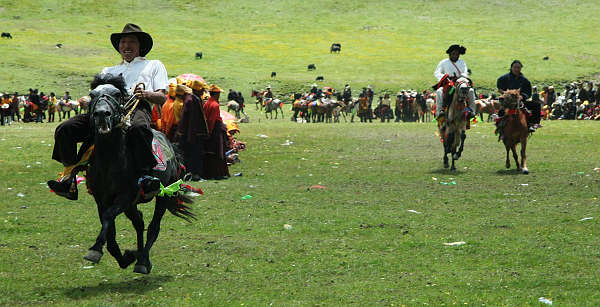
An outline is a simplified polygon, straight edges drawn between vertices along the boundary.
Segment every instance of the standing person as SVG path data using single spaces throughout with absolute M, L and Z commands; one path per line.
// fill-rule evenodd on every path
M 4 126 L 6 121 L 10 126 L 10 117 L 11 99 L 9 94 L 7 93 L 6 92 L 0 100 L 0 123 L 3 127 Z
M 210 96 L 203 106 L 209 137 L 205 144 L 205 152 L 203 158 L 204 164 L 202 177 L 206 179 L 226 179 L 230 176 L 226 160 L 225 154 L 228 150 L 227 145 L 228 141 L 226 128 L 220 115 L 219 100 L 220 93 L 224 91 L 215 84 L 209 86 L 209 92 Z
M 31 104 L 31 109 L 35 115 L 35 120 L 37 123 L 41 123 L 42 121 L 40 102 L 40 97 L 38 93 L 38 89 L 34 89 L 31 93 L 29 97 L 29 100 Z
M 17 91 L 13 95 L 11 102 L 11 117 L 12 121 L 15 121 L 15 115 L 17 119 L 16 120 L 17 122 L 21 121 L 20 104 L 19 106 L 20 102 L 19 96 Z
M 177 133 L 174 135 L 179 147 L 183 153 L 183 158 L 186 171 L 192 174 L 192 180 L 197 181 L 201 179 L 204 172 L 204 160 L 203 155 L 205 151 L 205 140 L 209 137 L 206 118 L 204 111 L 202 98 L 206 90 L 209 86 L 199 80 L 195 80 L 190 83 L 191 88 L 191 92 L 187 90 L 186 85 L 178 85 L 176 94 L 180 96 L 183 95 L 183 104 L 181 117 L 177 125 Z
M 464 55 L 466 52 L 466 47 L 455 44 L 449 47 L 446 51 L 448 58 L 440 61 L 434 73 L 434 77 L 437 79 L 438 83 L 435 87 L 436 89 L 436 117 L 444 114 L 444 107 L 447 102 L 444 101 L 444 84 L 447 78 L 452 80 L 456 80 L 462 76 L 469 78 L 468 68 L 466 64 L 463 60 L 459 59 L 460 55 Z M 475 91 L 471 88 L 468 95 L 468 106 L 471 110 L 472 116 L 474 116 L 475 104 Z
M 527 108 L 533 113 L 527 117 L 527 121 L 530 132 L 535 131 L 534 125 L 540 121 L 540 105 L 532 102 L 526 102 L 528 98 L 532 96 L 532 89 L 530 81 L 520 72 L 523 66 L 519 60 L 514 60 L 511 64 L 509 73 L 502 75 L 497 81 L 497 87 L 501 95 L 507 90 L 514 89 L 520 89 L 520 94 L 522 97 L 522 101 Z M 502 120 L 504 112 L 498 113 Z
M 373 115 L 372 102 L 374 97 L 374 93 L 372 89 L 371 85 L 368 85 L 366 91 L 366 96 L 368 99 L 368 109 L 367 115 L 370 123 L 371 121 L 372 123 Z
M 244 110 L 245 106 L 244 102 L 245 102 L 244 98 L 241 92 L 242 91 L 237 91 L 236 96 L 236 103 L 237 101 L 240 107 L 240 110 L 242 114 L 246 115 L 245 111 Z
M 395 117 L 395 122 L 400 122 L 402 116 L 403 98 L 403 90 L 402 92 L 398 92 L 395 101 L 395 110 L 394 110 L 396 118 Z
M 227 96 L 228 101 L 236 101 L 236 95 L 237 93 L 231 89 L 229 89 L 228 98 Z
M 129 94 L 137 96 L 139 100 L 138 106 L 131 115 L 131 125 L 127 132 L 127 137 L 133 153 L 136 157 L 136 165 L 134 166 L 140 177 L 137 182 L 143 192 L 146 199 L 150 199 L 160 191 L 160 179 L 148 176 L 153 168 L 157 163 L 152 150 L 153 135 L 150 128 L 151 116 L 151 105 L 155 104 L 162 105 L 166 99 L 165 93 L 168 86 L 167 73 L 163 64 L 158 60 L 148 60 L 144 57 L 149 53 L 153 45 L 152 37 L 137 25 L 128 23 L 121 32 L 111 34 L 110 40 L 115 50 L 120 54 L 122 61 L 117 65 L 103 68 L 102 74 L 122 75 Z M 71 199 L 77 199 L 77 187 L 74 183 L 76 175 L 73 171 L 78 162 L 77 157 L 77 143 L 84 142 L 85 146 L 81 145 L 87 150 L 92 139 L 89 113 L 77 115 L 59 125 L 55 132 L 55 143 L 52 158 L 62 163 L 65 168 L 63 175 L 58 181 L 52 180 L 48 182 L 49 187 L 58 195 Z M 137 86 L 138 82 L 144 84 L 144 90 Z
M 55 93 L 51 91 L 50 95 L 48 102 L 48 122 L 54 122 L 55 120 L 56 106 L 57 108 L 56 101 Z

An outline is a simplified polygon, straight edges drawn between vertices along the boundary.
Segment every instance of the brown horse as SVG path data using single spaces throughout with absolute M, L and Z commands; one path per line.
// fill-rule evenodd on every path
M 451 170 L 455 170 L 455 160 L 458 160 L 461 156 L 464 146 L 464 142 L 466 138 L 466 127 L 469 119 L 466 110 L 468 94 L 471 87 L 470 80 L 463 78 L 459 78 L 456 83 L 452 97 L 446 113 L 447 117 L 443 120 L 438 119 L 438 123 L 444 149 L 444 157 L 443 155 L 444 168 L 448 168 L 449 166 L 447 154 L 451 153 L 452 159 Z
M 505 91 L 502 97 L 504 98 L 505 114 L 502 120 L 503 122 L 500 132 L 506 149 L 506 168 L 510 168 L 509 151 L 512 151 L 513 157 L 517 166 L 517 170 L 522 171 L 524 175 L 529 173 L 526 163 L 526 153 L 527 141 L 529 134 L 527 123 L 526 113 L 519 108 L 522 96 L 520 94 L 520 89 L 510 90 Z M 519 163 L 516 147 L 518 143 L 521 143 L 521 163 Z

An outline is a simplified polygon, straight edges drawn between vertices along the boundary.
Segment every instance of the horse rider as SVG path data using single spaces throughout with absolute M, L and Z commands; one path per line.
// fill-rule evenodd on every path
M 129 94 L 135 95 L 140 101 L 131 116 L 131 126 L 126 133 L 136 159 L 136 169 L 141 176 L 137 183 L 142 190 L 146 198 L 151 198 L 160 191 L 160 179 L 148 176 L 157 163 L 152 150 L 153 133 L 150 128 L 151 120 L 151 105 L 162 105 L 166 100 L 165 92 L 168 87 L 167 71 L 162 63 L 158 60 L 148 60 L 144 57 L 149 53 L 153 45 L 152 37 L 137 25 L 129 23 L 124 26 L 122 32 L 111 34 L 110 39 L 113 47 L 121 55 L 122 62 L 114 66 L 103 68 L 102 74 L 109 73 L 115 75 L 121 74 L 125 81 Z M 89 115 L 87 113 L 78 115 L 64 122 L 57 127 L 55 133 L 55 143 L 52 158 L 62 163 L 66 167 L 59 181 L 52 180 L 48 182 L 49 187 L 59 195 L 73 200 L 77 199 L 77 191 L 75 182 L 76 174 L 75 167 L 78 163 L 77 142 L 91 143 L 92 137 Z M 138 83 L 143 83 L 144 88 L 138 87 Z
M 522 103 L 532 96 L 532 87 L 530 81 L 521 73 L 522 63 L 518 60 L 514 60 L 510 66 L 510 71 L 497 79 L 497 87 L 500 94 L 503 94 L 507 90 L 516 89 L 520 89 L 520 94 L 522 97 Z M 540 112 L 540 107 L 538 103 L 536 107 L 533 102 L 532 104 L 527 103 L 525 106 L 530 110 L 537 114 L 537 118 L 539 118 Z M 530 132 L 536 131 L 533 125 L 533 120 L 532 116 L 528 116 L 527 124 Z M 504 114 L 504 110 L 500 110 L 498 115 L 499 115 L 498 125 L 501 126 L 501 121 Z M 501 132 L 501 129 L 497 130 Z
M 342 95 L 344 103 L 348 104 L 351 100 L 352 98 L 351 88 L 349 84 L 346 84 Z
M 455 80 L 461 77 L 469 77 L 468 69 L 466 64 L 463 60 L 459 59 L 460 55 L 466 54 L 466 49 L 463 45 L 452 44 L 446 51 L 449 57 L 439 62 L 439 63 L 434 73 L 434 75 L 438 82 L 436 93 L 436 117 L 444 114 L 443 108 L 445 104 L 444 99 L 444 90 L 443 86 L 440 86 L 440 82 L 446 74 L 449 78 Z M 470 87 L 468 95 L 468 106 L 471 111 L 471 116 L 474 116 L 475 104 L 476 99 L 474 90 Z

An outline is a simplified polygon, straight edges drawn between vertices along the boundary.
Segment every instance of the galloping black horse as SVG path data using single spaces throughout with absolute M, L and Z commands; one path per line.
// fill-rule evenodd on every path
M 137 208 L 138 203 L 151 201 L 152 199 L 144 200 L 137 181 L 141 174 L 135 168 L 135 156 L 127 144 L 130 143 L 127 127 L 123 120 L 125 112 L 124 102 L 127 94 L 123 77 L 106 74 L 96 76 L 91 85 L 91 102 L 89 106 L 89 116 L 91 123 L 94 147 L 94 152 L 87 170 L 87 178 L 88 186 L 96 202 L 102 227 L 95 243 L 84 258 L 95 263 L 99 262 L 103 254 L 103 245 L 107 242 L 107 249 L 116 260 L 121 268 L 125 268 L 137 260 L 134 272 L 146 274 L 150 273 L 152 267 L 149 257 L 149 251 L 157 238 L 160 230 L 160 222 L 166 210 L 177 216 L 188 220 L 195 217 L 182 202 L 192 202 L 181 190 L 170 196 L 156 196 L 154 213 L 147 232 L 147 240 L 144 246 L 144 223 L 142 214 Z M 115 218 L 122 212 L 131 220 L 137 234 L 137 251 L 126 251 L 122 254 L 116 239 Z M 174 155 L 165 154 L 166 158 L 160 163 L 162 170 L 154 170 L 152 175 L 159 178 L 164 187 L 180 179 L 178 162 Z M 167 146 L 161 150 L 174 153 L 173 149 L 167 141 L 160 141 Z M 155 133 L 155 140 L 160 137 L 165 135 Z

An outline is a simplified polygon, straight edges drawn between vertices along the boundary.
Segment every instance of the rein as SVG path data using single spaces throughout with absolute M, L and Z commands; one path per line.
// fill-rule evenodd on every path
M 122 127 L 127 127 L 131 126 L 131 122 L 130 117 L 133 112 L 137 107 L 140 101 L 138 97 L 134 94 L 124 105 L 124 109 L 126 110 L 131 107 L 131 108 L 127 114 L 123 117 L 119 125 Z M 145 84 L 141 82 L 135 86 L 134 91 L 134 92 L 139 88 L 137 87 L 141 87 L 142 91 L 145 90 Z

